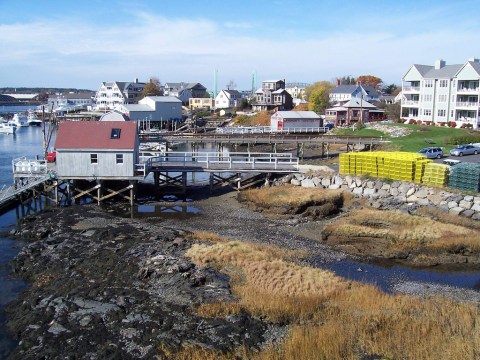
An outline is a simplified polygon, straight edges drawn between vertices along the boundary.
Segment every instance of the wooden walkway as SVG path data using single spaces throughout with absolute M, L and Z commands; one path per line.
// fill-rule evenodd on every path
M 29 191 L 46 182 L 51 180 L 50 174 L 46 174 L 40 177 L 30 177 L 26 183 L 13 185 L 9 186 L 4 186 L 0 191 L 0 209 L 2 209 L 18 199 L 21 195 Z
M 381 137 L 357 137 L 341 136 L 325 135 L 303 134 L 284 134 L 278 135 L 266 133 L 262 134 L 191 134 L 192 135 L 161 133 L 163 134 L 141 136 L 139 141 L 144 142 L 155 141 L 171 143 L 181 142 L 194 143 L 211 143 L 234 144 L 312 144 L 316 145 L 325 144 L 341 144 L 372 145 L 370 146 L 389 143 Z
M 264 173 L 285 173 L 298 172 L 299 166 L 299 159 L 293 156 L 289 153 L 263 153 L 241 152 L 231 152 L 227 153 L 217 152 L 181 152 L 169 151 L 158 156 L 149 158 L 146 162 L 146 170 L 147 174 L 151 172 L 225 172 L 245 173 L 247 172 Z

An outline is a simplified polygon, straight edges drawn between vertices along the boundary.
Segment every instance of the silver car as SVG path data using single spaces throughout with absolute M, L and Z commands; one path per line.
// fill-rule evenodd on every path
M 438 147 L 428 147 L 420 150 L 418 153 L 424 155 L 429 159 L 433 159 L 435 158 L 439 159 L 443 157 L 443 152 L 442 148 Z
M 450 155 L 455 156 L 459 156 L 476 154 L 480 153 L 480 148 L 470 144 L 466 144 L 468 145 L 460 145 L 450 151 Z

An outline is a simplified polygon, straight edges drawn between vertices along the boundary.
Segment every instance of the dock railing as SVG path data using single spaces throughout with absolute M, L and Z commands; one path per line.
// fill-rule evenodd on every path
M 30 160 L 23 156 L 24 157 L 19 157 L 12 160 L 12 165 L 14 178 L 21 177 L 31 177 L 40 178 L 48 174 L 47 161 L 45 160 Z
M 248 126 L 246 127 L 220 127 L 216 129 L 215 133 L 220 134 L 277 134 L 295 134 L 322 133 L 326 133 L 329 131 L 329 127 L 295 127 L 279 130 L 275 130 L 268 126 Z
M 272 170 L 286 171 L 291 170 L 298 170 L 300 160 L 289 153 L 264 153 L 242 152 L 232 152 L 228 153 L 216 152 L 166 152 L 159 156 L 148 159 L 147 164 L 147 168 L 189 168 L 196 167 L 202 170 L 222 170 L 247 171 L 257 170 L 261 171 Z

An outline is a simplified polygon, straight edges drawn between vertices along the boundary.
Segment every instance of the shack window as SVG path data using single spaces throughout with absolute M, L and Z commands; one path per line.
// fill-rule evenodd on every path
M 116 154 L 116 164 L 123 164 L 123 154 Z
M 90 154 L 90 158 L 91 164 L 98 164 L 98 154 Z
M 117 128 L 113 128 L 111 132 L 111 139 L 118 139 L 120 138 L 121 130 L 122 129 Z

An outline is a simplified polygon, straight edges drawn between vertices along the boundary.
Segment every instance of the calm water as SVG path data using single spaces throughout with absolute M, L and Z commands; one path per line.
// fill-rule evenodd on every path
M 15 299 L 22 290 L 28 285 L 24 282 L 11 276 L 10 262 L 23 245 L 21 242 L 13 240 L 0 236 L 0 341 L 0 358 L 4 358 L 16 347 L 17 342 L 8 336 L 5 326 L 5 315 L 4 311 L 5 305 Z M 29 127 L 27 128 L 18 128 L 15 136 L 3 134 L 0 134 L 0 188 L 4 185 L 8 186 L 13 184 L 12 166 L 12 159 L 17 157 L 24 156 L 31 158 L 42 154 L 43 139 L 40 127 Z M 7 232 L 14 228 L 17 219 L 15 210 L 12 210 L 0 215 L 0 232 Z
M 480 286 L 480 272 L 464 273 L 443 273 L 439 272 L 414 270 L 398 266 L 386 267 L 364 264 L 348 261 L 340 261 L 330 264 L 317 264 L 321 267 L 327 268 L 346 278 L 375 284 L 387 291 L 391 289 L 392 285 L 399 281 L 415 281 L 439 284 L 478 290 Z M 16 345 L 15 341 L 6 334 L 4 308 L 7 303 L 15 299 L 26 286 L 24 282 L 16 279 L 11 276 L 9 263 L 23 244 L 0 236 L 0 358 L 6 357 Z M 23 156 L 33 158 L 42 154 L 42 133 L 40 127 L 30 127 L 28 128 L 19 128 L 15 136 L 0 134 L 0 187 L 4 185 L 11 185 L 13 181 L 11 163 L 13 158 Z M 181 206 L 173 202 L 171 207 L 163 205 L 158 207 L 142 205 L 136 209 L 137 217 L 160 216 L 174 216 L 187 217 L 198 213 L 199 209 L 185 204 Z M 0 216 L 0 231 L 4 232 L 13 229 L 17 220 L 15 209 Z M 209 180 L 207 174 L 197 174 L 195 179 L 189 178 L 189 183 L 205 183 Z M 201 151 L 216 151 L 215 146 L 207 144 Z M 175 150 L 184 151 L 190 151 L 189 145 L 184 144 Z

